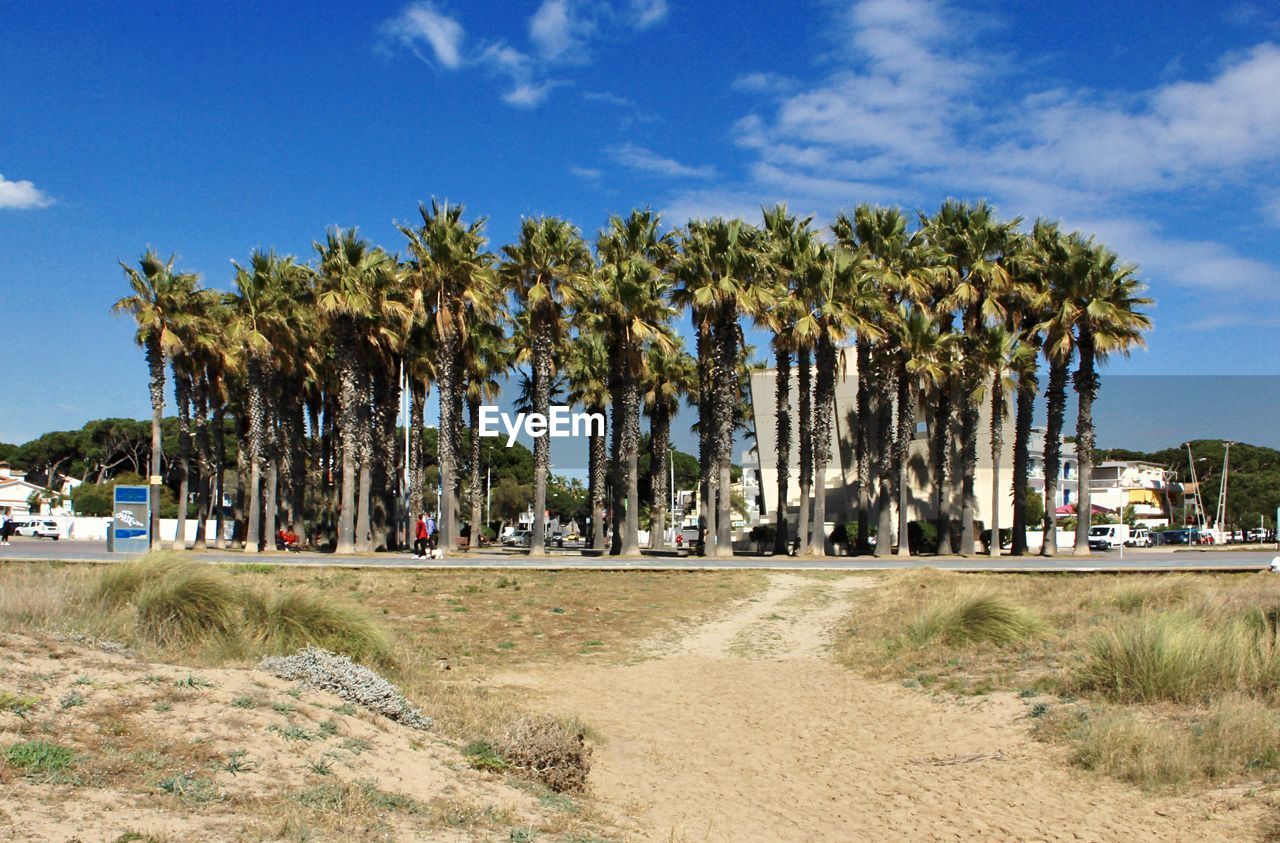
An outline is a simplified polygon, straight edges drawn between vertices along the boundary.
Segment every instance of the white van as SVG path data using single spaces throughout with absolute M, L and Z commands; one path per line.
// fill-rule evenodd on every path
M 1129 539 L 1126 544 L 1131 547 L 1137 547 L 1144 548 L 1153 546 L 1153 540 L 1147 528 L 1145 527 L 1137 527 L 1131 531 Z
M 1109 550 L 1121 547 L 1128 541 L 1130 534 L 1130 527 L 1125 524 L 1091 525 L 1088 534 L 1088 541 L 1090 549 L 1099 550 Z

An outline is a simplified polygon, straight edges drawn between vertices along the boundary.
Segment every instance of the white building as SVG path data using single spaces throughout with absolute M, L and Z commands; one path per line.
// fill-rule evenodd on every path
M 1160 527 L 1170 525 L 1171 504 L 1169 493 L 1169 471 L 1159 464 L 1142 461 L 1103 461 L 1092 469 L 1090 485 L 1091 503 L 1111 511 L 1119 518 L 1127 507 L 1132 506 L 1136 523 L 1148 527 Z
M 1046 509 L 1052 507 L 1055 511 L 1064 507 L 1073 507 L 1078 500 L 1078 468 L 1075 444 L 1063 441 L 1060 448 L 1059 475 L 1057 486 L 1056 500 L 1051 503 L 1046 500 Z M 1028 441 L 1029 455 L 1029 487 L 1044 497 L 1046 489 L 1044 450 L 1047 429 L 1042 427 L 1033 427 Z M 1093 505 L 1099 504 L 1095 498 Z
M 61 514 L 66 508 L 52 506 L 50 502 L 58 496 L 47 488 L 28 482 L 25 478 L 25 472 L 13 470 L 7 462 L 0 462 L 0 511 L 7 509 L 15 517 L 36 514 Z M 32 512 L 30 503 L 32 495 L 38 493 L 43 502 L 37 512 Z

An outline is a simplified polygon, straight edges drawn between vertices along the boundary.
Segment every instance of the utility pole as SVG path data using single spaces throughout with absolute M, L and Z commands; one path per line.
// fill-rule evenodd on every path
M 1215 528 L 1219 537 L 1225 538 L 1223 531 L 1225 521 L 1228 485 L 1229 461 L 1229 452 L 1232 442 L 1224 442 L 1224 452 L 1223 473 L 1220 483 L 1220 492 L 1215 521 Z
M 489 448 L 489 457 L 486 469 L 486 512 L 485 525 L 486 529 L 491 522 L 491 471 L 492 467 L 491 462 L 492 446 L 490 443 Z

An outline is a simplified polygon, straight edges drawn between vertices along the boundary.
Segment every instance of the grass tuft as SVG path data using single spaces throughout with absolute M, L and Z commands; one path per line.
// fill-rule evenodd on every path
M 208 566 L 189 563 L 173 566 L 161 576 L 145 580 L 138 589 L 134 600 L 138 630 L 147 638 L 160 645 L 183 645 L 212 636 L 224 636 L 234 629 L 240 606 L 237 592 L 224 574 Z
M 288 588 L 268 599 L 246 600 L 246 618 L 250 635 L 263 651 L 278 654 L 293 653 L 309 644 L 344 655 L 363 663 L 387 664 L 391 658 L 391 646 L 386 633 L 361 609 L 324 593 L 302 588 Z
M 4 753 L 5 760 L 10 764 L 31 773 L 53 773 L 67 769 L 74 763 L 75 755 L 71 749 L 46 741 L 25 741 L 10 746 Z
M 982 642 L 1004 644 L 1036 637 L 1043 633 L 1044 626 L 1036 616 L 1006 598 L 990 593 L 962 594 L 938 599 L 925 607 L 910 622 L 905 633 L 908 643 L 918 647 L 937 642 L 954 645 Z

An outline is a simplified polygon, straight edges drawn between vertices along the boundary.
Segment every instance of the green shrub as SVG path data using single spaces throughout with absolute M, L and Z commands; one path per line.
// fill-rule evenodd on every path
M 927 521 L 911 521 L 908 526 L 908 535 L 909 547 L 912 554 L 933 553 L 937 550 L 937 531 L 934 523 Z
M 1089 643 L 1085 660 L 1078 673 L 1078 684 L 1082 689 L 1096 691 L 1112 700 L 1122 702 L 1151 702 L 1155 701 L 1198 702 L 1212 691 L 1233 689 L 1240 679 L 1239 651 L 1232 645 L 1230 631 L 1211 630 L 1195 617 L 1182 612 L 1145 613 L 1134 620 L 1098 634 Z
M 5 760 L 10 764 L 33 773 L 51 773 L 65 770 L 74 763 L 75 757 L 72 750 L 50 742 L 42 741 L 25 741 L 10 746 L 4 753 Z
M 912 619 L 907 627 L 906 638 L 913 645 L 920 646 L 936 641 L 951 645 L 985 642 L 1004 644 L 1036 637 L 1042 633 L 1044 626 L 1038 618 L 1026 610 L 998 595 L 980 593 L 969 595 L 962 594 L 940 599 L 927 606 Z
M 164 577 L 173 572 L 190 568 L 195 564 L 173 551 L 154 551 L 136 560 L 108 567 L 99 578 L 94 594 L 97 600 L 112 609 L 133 601 L 144 584 Z
M 359 662 L 386 664 L 391 658 L 391 647 L 386 634 L 362 609 L 322 593 L 300 588 L 289 588 L 266 598 L 251 594 L 243 596 L 247 632 L 254 642 L 267 652 L 282 654 L 294 652 L 309 644 L 347 656 Z

